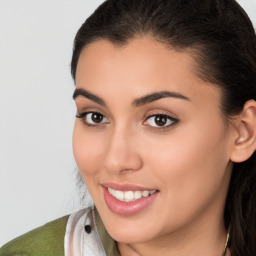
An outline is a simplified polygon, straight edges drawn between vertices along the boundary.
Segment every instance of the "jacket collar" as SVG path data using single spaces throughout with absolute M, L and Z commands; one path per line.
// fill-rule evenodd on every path
M 98 212 L 96 208 L 94 210 L 95 225 L 96 223 L 97 230 L 101 240 L 107 256 L 120 256 L 117 246 L 116 242 L 108 233 L 105 228 Z

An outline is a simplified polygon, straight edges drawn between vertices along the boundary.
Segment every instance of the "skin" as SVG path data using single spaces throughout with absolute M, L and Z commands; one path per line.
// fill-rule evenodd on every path
M 85 119 L 77 118 L 75 122 L 73 141 L 74 155 L 79 169 L 108 232 L 117 242 L 121 255 L 168 255 L 177 256 L 186 255 L 195 256 L 202 255 L 215 256 L 222 255 L 227 234 L 224 226 L 223 211 L 232 169 L 231 159 L 234 154 L 234 141 L 239 137 L 239 132 L 236 128 L 237 120 L 232 123 L 226 121 L 221 113 L 220 106 L 221 93 L 217 86 L 202 81 L 196 74 L 195 68 L 196 64 L 190 53 L 177 52 L 147 37 L 132 40 L 124 46 L 117 46 L 105 40 L 96 41 L 87 46 L 82 52 L 79 59 L 76 76 L 76 88 L 86 90 L 104 100 L 106 107 L 83 96 L 78 96 L 75 100 L 78 114 L 93 111 L 100 113 L 105 117 L 102 123 L 87 127 Z M 152 204 L 139 213 L 128 216 L 117 215 L 108 208 L 104 198 L 102 183 L 113 182 L 121 184 L 133 184 L 159 190 L 159 194 Z M 183 95 L 190 100 L 169 97 L 160 99 L 141 106 L 134 106 L 133 100 L 158 91 L 172 91 Z M 148 121 L 148 117 L 157 114 L 164 114 L 179 120 L 176 124 L 166 128 L 157 127 L 153 117 Z M 87 121 L 92 121 L 87 115 Z

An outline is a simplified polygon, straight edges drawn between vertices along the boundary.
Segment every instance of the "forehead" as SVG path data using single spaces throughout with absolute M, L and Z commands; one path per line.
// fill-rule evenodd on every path
M 101 71 L 113 71 L 112 68 L 118 68 L 118 71 L 126 70 L 126 72 L 135 72 L 137 69 L 137 73 L 142 74 L 150 71 L 154 71 L 158 73 L 160 68 L 162 74 L 166 71 L 173 73 L 177 73 L 178 69 L 182 70 L 178 67 L 182 66 L 183 68 L 182 72 L 191 71 L 187 73 L 192 73 L 195 65 L 194 59 L 192 57 L 189 53 L 175 51 L 163 44 L 151 38 L 139 38 L 128 41 L 125 45 L 117 45 L 107 40 L 99 40 L 88 45 L 82 51 L 78 62 L 77 73 L 79 77 L 82 73 L 86 72 L 86 68 L 91 71 L 97 69 Z
M 119 93 L 119 96 L 129 97 L 127 96 L 136 97 L 155 91 L 164 90 L 171 90 L 189 97 L 199 99 L 206 96 L 206 94 L 213 96 L 218 100 L 219 98 L 219 92 L 217 87 L 202 80 L 196 75 L 196 64 L 192 55 L 188 52 L 178 52 L 163 44 L 158 42 L 151 38 L 141 38 L 130 40 L 127 44 L 120 46 L 116 45 L 106 40 L 100 40 L 92 43 L 85 47 L 80 55 L 77 67 L 76 80 L 77 88 L 84 88 L 99 94 L 110 95 L 111 92 Z

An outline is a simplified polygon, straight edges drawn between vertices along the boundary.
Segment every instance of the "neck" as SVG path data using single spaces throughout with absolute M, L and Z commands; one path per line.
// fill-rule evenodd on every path
M 153 256 L 157 255 L 166 256 L 186 256 L 184 255 L 197 256 L 205 255 L 210 256 L 222 256 L 225 246 L 227 235 L 227 231 L 224 227 L 224 222 L 220 225 L 216 225 L 216 223 L 211 223 L 207 225 L 195 228 L 190 228 L 190 230 L 178 230 L 170 234 L 161 236 L 157 239 L 149 241 L 142 243 L 132 244 L 118 243 L 118 248 L 121 256 Z M 225 256 L 231 256 L 228 249 Z

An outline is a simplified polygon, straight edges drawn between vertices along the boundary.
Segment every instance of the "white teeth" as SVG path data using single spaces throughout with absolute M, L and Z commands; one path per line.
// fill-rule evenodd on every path
M 124 192 L 116 190 L 114 194 L 116 195 L 113 195 L 114 197 L 121 201 L 124 201 Z
M 124 193 L 124 200 L 128 202 L 129 201 L 133 200 L 133 191 L 127 191 L 125 192 Z
M 142 194 L 143 197 L 147 197 L 149 195 L 149 191 L 143 191 Z
M 134 200 L 140 199 L 142 196 L 142 192 L 140 191 L 135 191 L 134 194 Z
M 121 201 L 130 202 L 137 200 L 143 197 L 148 197 L 148 196 L 153 194 L 157 191 L 156 190 L 146 191 L 148 190 L 142 191 L 122 191 L 116 190 L 109 188 L 108 189 L 109 193 L 114 197 L 119 200 Z
M 148 193 L 150 193 L 150 195 L 154 194 L 156 191 L 157 190 L 152 190 Z

